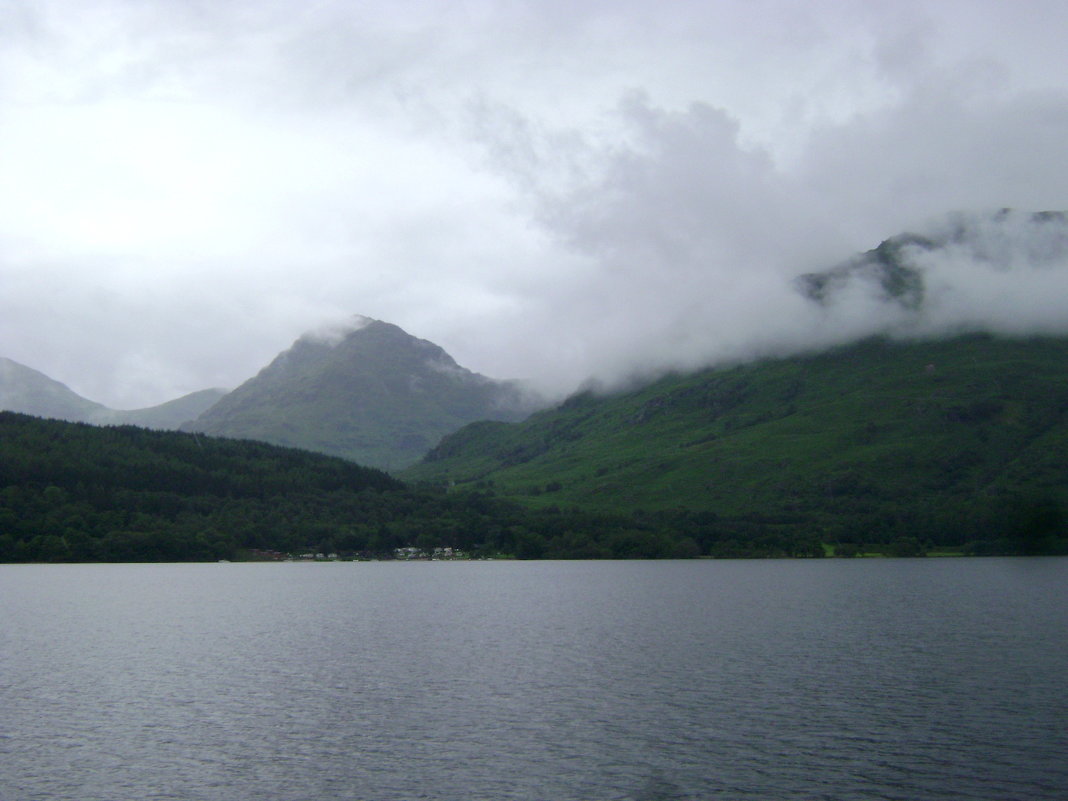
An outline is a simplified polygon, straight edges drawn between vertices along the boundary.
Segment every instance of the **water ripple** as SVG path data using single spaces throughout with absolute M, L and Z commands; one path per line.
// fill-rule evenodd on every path
M 0 566 L 0 801 L 178 799 L 233 801 L 367 800 L 675 801 L 681 799 L 1062 799 L 1068 796 L 1068 703 L 1062 680 L 1068 652 L 1068 559 L 754 562 Z

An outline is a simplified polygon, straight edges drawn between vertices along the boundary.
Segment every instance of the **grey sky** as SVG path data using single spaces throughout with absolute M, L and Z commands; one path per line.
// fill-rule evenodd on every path
M 384 319 L 443 346 L 463 365 L 496 377 L 526 377 L 553 391 L 659 364 L 691 365 L 865 329 L 866 314 L 843 315 L 831 332 L 799 305 L 788 278 L 838 261 L 910 226 L 955 209 L 1068 208 L 1068 56 L 1063 45 L 1068 6 L 1062 2 L 791 2 L 780 0 L 697 2 L 395 2 L 0 0 L 0 352 L 111 406 L 143 406 L 208 386 L 234 386 L 254 373 L 302 332 L 361 314 Z M 1014 319 L 1035 300 L 1023 289 L 1008 293 L 994 281 L 975 284 L 1017 304 L 990 309 L 991 320 Z M 1035 283 L 1046 328 L 1060 315 L 1048 276 Z M 949 265 L 943 275 L 968 285 L 967 266 Z M 957 320 L 976 313 L 947 300 Z M 969 309 L 997 304 L 983 295 Z

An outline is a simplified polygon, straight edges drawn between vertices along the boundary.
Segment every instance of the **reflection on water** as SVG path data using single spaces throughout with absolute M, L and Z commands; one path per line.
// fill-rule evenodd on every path
M 1068 659 L 1068 559 L 815 561 L 0 566 L 0 799 L 257 799 L 554 799 L 923 799 L 1068 798 L 1068 704 L 1062 678 Z

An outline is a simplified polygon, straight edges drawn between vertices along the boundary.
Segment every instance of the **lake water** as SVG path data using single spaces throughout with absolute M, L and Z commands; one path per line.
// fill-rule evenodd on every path
M 379 801 L 773 799 L 1068 799 L 1068 559 L 1025 559 L 604 562 L 526 562 L 0 566 L 0 801 L 203 799 L 241 801 L 356 799 Z

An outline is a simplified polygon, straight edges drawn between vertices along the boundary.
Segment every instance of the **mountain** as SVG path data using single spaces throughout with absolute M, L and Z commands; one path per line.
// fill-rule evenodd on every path
M 6 358 L 0 357 L 0 409 L 44 417 L 74 421 L 88 421 L 92 415 L 109 411 L 105 406 L 82 397 L 63 384 L 33 369 Z
M 1066 447 L 1061 418 L 1068 340 L 1054 336 L 1029 338 L 1025 332 L 1064 332 L 1068 324 L 1060 294 L 1068 267 L 1068 212 L 1027 213 L 1003 209 L 988 213 L 957 213 L 892 238 L 830 269 L 798 276 L 794 287 L 816 308 L 846 310 L 846 316 L 872 313 L 871 331 L 893 332 L 895 339 L 880 335 L 816 355 L 809 354 L 664 377 L 656 382 L 612 394 L 584 392 L 520 425 L 477 423 L 447 438 L 403 476 L 416 480 L 480 485 L 535 505 L 572 504 L 595 509 L 698 509 L 740 517 L 765 515 L 802 520 L 804 525 L 839 525 L 834 509 L 847 507 L 845 485 L 861 487 L 870 511 L 904 503 L 910 487 L 940 487 L 931 497 L 957 510 L 965 497 L 977 502 L 1004 493 L 1037 491 L 1063 494 L 1045 449 L 1028 450 L 1036 437 L 1054 449 Z M 996 330 L 1013 332 L 1007 339 L 979 332 Z
M 184 424 L 193 420 L 213 406 L 227 394 L 226 390 L 216 388 L 197 391 L 156 406 L 132 410 L 117 410 L 109 409 L 92 413 L 86 421 L 98 425 L 133 425 L 150 429 L 177 430 Z
M 797 287 L 805 297 L 824 306 L 847 291 L 848 287 L 859 282 L 875 288 L 881 301 L 897 304 L 908 310 L 918 310 L 923 304 L 925 297 L 925 278 L 922 272 L 910 263 L 910 256 L 915 250 L 934 251 L 941 245 L 930 238 L 916 234 L 904 234 L 884 241 L 877 247 L 836 267 L 824 272 L 804 274 L 796 280 Z
M 226 394 L 224 390 L 212 389 L 196 392 L 154 407 L 132 410 L 115 410 L 82 397 L 63 384 L 33 369 L 6 358 L 0 357 L 0 410 L 12 411 L 41 417 L 100 425 L 112 425 L 129 424 L 158 429 L 177 429 L 181 424 L 194 419 Z
M 845 297 L 853 289 L 865 289 L 881 301 L 907 311 L 918 312 L 929 305 L 933 266 L 940 261 L 958 260 L 989 271 L 1005 273 L 1027 267 L 1045 269 L 1062 264 L 1068 257 L 1068 213 L 1056 211 L 1030 213 L 1003 209 L 987 214 L 954 214 L 936 222 L 920 233 L 907 232 L 883 241 L 877 247 L 826 271 L 801 275 L 796 282 L 799 291 L 811 300 L 825 307 Z
M 439 346 L 411 336 L 395 325 L 360 317 L 353 327 L 328 336 L 304 335 L 253 378 L 244 383 L 185 428 L 214 435 L 252 439 L 344 457 L 372 467 L 394 470 L 414 463 L 443 436 L 477 420 L 519 420 L 533 408 L 530 399 L 515 382 L 498 382 L 462 368 Z
M 770 360 L 683 375 L 670 375 L 640 389 L 608 396 L 584 393 L 517 424 L 478 422 L 446 438 L 419 464 L 400 474 L 403 479 L 485 491 L 533 506 L 641 513 L 685 509 L 703 512 L 756 538 L 816 531 L 825 542 L 877 542 L 916 537 L 947 545 L 999 538 L 997 532 L 1031 530 L 1029 520 L 1065 522 L 1060 510 L 1068 498 L 1068 337 L 1014 339 L 974 334 L 949 340 L 904 342 L 875 338 L 815 355 Z

